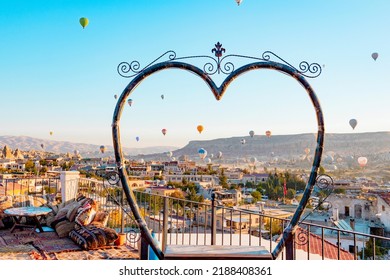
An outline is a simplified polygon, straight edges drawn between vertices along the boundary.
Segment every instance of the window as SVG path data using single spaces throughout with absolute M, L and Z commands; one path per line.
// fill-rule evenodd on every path
M 349 252 L 354 254 L 355 253 L 355 249 L 354 251 L 355 247 L 353 245 L 349 245 Z M 356 251 L 359 251 L 357 249 L 359 248 L 356 246 Z

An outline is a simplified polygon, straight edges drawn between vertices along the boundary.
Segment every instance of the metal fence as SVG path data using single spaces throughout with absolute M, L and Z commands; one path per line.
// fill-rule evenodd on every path
M 60 181 L 59 177 L 18 177 L 16 178 L 10 178 L 0 179 L 0 196 L 8 195 L 12 196 L 21 195 L 37 195 L 52 194 L 56 194 L 60 192 Z
M 154 194 L 139 190 L 134 190 L 140 212 L 164 251 L 165 246 L 170 244 L 181 245 L 221 245 L 264 246 L 271 252 L 276 247 L 276 242 L 285 227 L 289 223 L 289 219 L 265 214 L 261 209 L 255 210 L 242 209 L 217 205 L 216 200 L 209 203 L 203 203 Z M 329 259 L 348 260 L 371 259 L 389 259 L 390 238 L 372 234 L 340 229 L 336 227 L 302 221 L 295 233 L 293 243 L 293 256 L 287 256 L 285 250 L 280 259 Z M 120 187 L 107 184 L 101 181 L 97 181 L 93 184 L 80 184 L 80 192 L 93 198 L 97 201 L 100 209 L 108 211 L 110 215 L 108 226 L 127 235 L 128 245 L 133 248 L 138 248 L 140 240 L 140 235 L 137 224 L 134 220 L 129 206 Z

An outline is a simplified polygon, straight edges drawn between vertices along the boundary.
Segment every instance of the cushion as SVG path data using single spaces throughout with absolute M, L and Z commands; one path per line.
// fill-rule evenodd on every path
M 12 208 L 13 206 L 12 196 L 1 196 L 0 199 L 0 213 L 3 213 L 3 211 L 9 208 Z
M 74 203 L 76 204 L 72 204 L 72 206 L 70 206 L 66 216 L 69 221 L 73 222 L 75 219 L 78 213 L 79 207 L 80 209 L 80 204 L 78 203 Z
M 75 228 L 75 222 L 71 222 L 64 218 L 64 219 L 60 221 L 55 224 L 55 230 L 59 237 L 62 238 L 67 237 L 71 231 Z
M 106 226 L 109 218 L 109 212 L 105 211 L 98 211 L 94 217 L 93 221 L 90 223 L 96 225 L 100 225 L 104 227 Z
M 90 226 L 81 227 L 77 229 L 73 229 L 69 234 L 69 238 L 70 238 L 84 250 L 95 249 L 104 246 L 106 246 L 113 242 L 118 238 L 118 234 L 113 229 L 105 227 L 100 227 L 89 225 Z
M 77 215 L 75 219 L 75 222 L 81 226 L 85 226 L 91 223 L 93 220 L 96 213 L 96 212 L 93 208 L 89 207 L 91 208 L 80 208 L 81 210 Z

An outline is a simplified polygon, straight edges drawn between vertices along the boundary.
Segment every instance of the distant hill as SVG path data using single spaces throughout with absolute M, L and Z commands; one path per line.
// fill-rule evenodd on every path
M 316 134 L 305 134 L 264 136 L 260 135 L 238 137 L 222 138 L 204 141 L 191 141 L 185 146 L 181 148 L 169 146 L 160 146 L 144 148 L 123 148 L 125 156 L 137 159 L 154 160 L 168 160 L 166 152 L 171 151 L 176 159 L 184 155 L 193 160 L 199 160 L 198 150 L 203 147 L 207 152 L 207 158 L 213 157 L 215 162 L 218 153 L 222 151 L 224 162 L 245 158 L 255 157 L 259 161 L 267 162 L 272 161 L 296 161 L 312 159 L 316 145 Z M 340 157 L 344 162 L 351 157 L 355 159 L 360 156 L 365 156 L 369 158 L 369 162 L 378 164 L 385 163 L 390 163 L 390 132 L 372 132 L 368 133 L 326 133 L 324 143 L 323 162 L 330 164 Z M 39 139 L 25 136 L 0 136 L 0 148 L 6 145 L 13 150 L 18 148 L 23 151 L 35 150 L 56 153 L 72 153 L 77 149 L 83 157 L 101 157 L 102 155 L 99 151 L 99 145 Z M 106 146 L 105 155 L 113 155 L 113 146 Z M 306 156 L 305 149 L 310 148 L 310 153 Z M 245 145 L 240 141 L 245 138 Z
M 259 161 L 272 161 L 276 159 L 280 161 L 296 161 L 312 159 L 316 145 L 316 134 L 308 134 L 282 135 L 277 135 L 269 137 L 261 135 L 239 137 L 223 138 L 205 141 L 191 141 L 184 147 L 173 151 L 173 156 L 177 158 L 183 155 L 187 155 L 190 159 L 199 160 L 198 151 L 201 147 L 207 151 L 207 157 L 213 157 L 215 159 L 220 150 L 225 161 L 254 157 Z M 356 160 L 357 157 L 364 156 L 368 157 L 370 163 L 376 162 L 376 164 L 386 162 L 390 163 L 390 132 L 373 132 L 371 133 L 327 133 L 324 140 L 323 161 L 326 164 L 331 164 L 338 158 L 344 162 L 347 160 Z M 144 156 L 145 160 L 156 158 L 164 158 L 164 155 L 155 154 L 153 155 Z M 306 156 L 305 149 L 310 148 L 310 153 Z M 245 138 L 245 145 L 240 141 Z
M 30 150 L 50 152 L 56 154 L 74 153 L 76 149 L 83 157 L 101 157 L 102 155 L 100 151 L 100 145 L 89 144 L 81 143 L 76 143 L 64 141 L 59 141 L 39 139 L 26 136 L 0 136 L 0 148 L 2 148 L 6 145 L 13 150 L 18 149 L 24 151 L 32 151 Z M 156 147 L 138 148 L 123 148 L 125 155 L 131 156 L 135 156 L 141 154 L 147 154 L 160 153 L 177 149 L 177 147 L 167 146 L 154 146 Z M 106 146 L 105 155 L 113 155 L 113 146 Z

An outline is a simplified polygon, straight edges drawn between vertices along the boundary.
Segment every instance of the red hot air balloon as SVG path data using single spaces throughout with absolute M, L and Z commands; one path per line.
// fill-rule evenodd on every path
M 163 136 L 164 135 L 166 135 L 167 129 L 163 128 L 165 129 L 162 129 Z
M 271 137 L 271 131 L 267 130 L 266 133 L 266 135 L 268 138 Z

